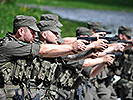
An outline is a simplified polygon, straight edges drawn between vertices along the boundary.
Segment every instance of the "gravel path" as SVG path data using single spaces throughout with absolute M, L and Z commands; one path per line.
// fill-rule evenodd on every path
M 65 8 L 60 7 L 44 6 L 39 6 L 37 7 L 36 5 L 32 5 L 18 4 L 18 6 L 21 6 L 33 8 L 38 8 L 38 7 L 42 10 L 48 11 L 58 15 L 63 18 L 66 19 L 74 20 L 77 21 L 86 22 L 90 21 L 95 22 L 102 22 L 103 25 L 107 27 L 108 30 L 112 31 L 117 32 L 118 28 L 120 25 L 124 25 L 128 26 L 133 27 L 133 13 L 123 12 L 111 11 L 95 10 L 81 9 Z

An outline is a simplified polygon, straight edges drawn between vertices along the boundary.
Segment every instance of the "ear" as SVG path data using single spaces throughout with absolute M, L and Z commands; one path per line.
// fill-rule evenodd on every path
M 46 40 L 47 36 L 47 33 L 45 32 L 42 33 L 42 38 Z
M 123 39 L 123 35 L 121 34 L 119 34 L 119 39 L 122 40 Z
M 24 33 L 24 29 L 23 28 L 19 28 L 18 31 L 18 33 L 21 37 Z

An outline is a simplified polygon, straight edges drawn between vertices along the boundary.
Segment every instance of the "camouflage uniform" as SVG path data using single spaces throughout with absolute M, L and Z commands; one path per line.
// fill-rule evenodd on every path
M 33 97 L 31 98 L 35 98 L 38 93 L 41 100 L 58 100 L 60 98 L 61 100 L 61 98 L 66 100 L 70 98 L 71 96 L 71 90 L 76 88 L 75 84 L 79 74 L 76 67 L 82 66 L 83 59 L 82 61 L 81 59 L 81 63 L 77 63 L 80 61 L 70 62 L 66 62 L 63 58 L 60 57 L 56 58 L 36 58 L 36 60 L 34 60 L 34 64 L 32 65 L 36 64 L 34 68 L 32 73 L 32 77 L 30 79 L 30 88 L 29 88 L 32 93 L 30 95 Z
M 127 54 L 129 55 L 128 58 L 125 58 L 124 62 L 121 62 L 121 75 L 120 73 L 121 78 L 115 85 L 117 86 L 115 86 L 118 96 L 123 100 L 133 100 L 133 66 L 132 62 L 133 56 L 132 54 Z
M 119 70 L 121 78 L 114 86 L 116 88 L 116 92 L 117 92 L 119 98 L 121 98 L 121 100 L 133 100 L 133 54 L 132 56 L 133 52 L 131 49 L 129 49 L 125 51 L 123 56 L 120 56 L 118 60 L 118 64 L 119 68 L 120 72 Z M 127 36 L 125 37 L 131 38 L 132 35 L 133 37 L 133 31 L 130 27 L 124 26 L 120 26 L 118 30 L 118 35 L 121 35 L 119 34 L 123 35 L 123 34 Z
M 6 95 L 4 89 L 4 78 L 2 73 L 0 71 L 0 100 L 6 100 Z
M 79 94 L 78 97 L 81 95 L 81 97 L 76 99 L 81 100 L 98 100 L 99 99 L 96 93 L 96 89 L 92 83 L 94 82 L 95 78 L 90 78 L 89 75 L 91 71 L 92 67 L 90 68 L 86 68 L 81 71 L 83 72 L 81 72 L 84 77 L 83 81 L 80 87 L 79 88 L 80 91 L 82 86 L 82 94 Z M 87 36 L 91 36 L 93 34 L 90 29 L 89 29 L 85 27 L 77 27 L 76 32 L 76 36 L 81 36 L 79 35 Z M 91 53 L 93 52 L 93 49 L 90 53 L 90 51 L 86 51 L 78 55 L 82 56 L 82 60 L 85 56 L 86 57 Z M 77 57 L 78 59 L 78 56 Z
M 23 80 L 25 68 L 27 66 L 29 66 L 29 64 L 25 63 L 25 58 L 27 58 L 27 62 L 30 63 L 28 59 L 33 57 L 38 56 L 39 51 L 40 49 L 40 45 L 34 44 L 28 44 L 18 40 L 18 39 L 14 37 L 11 33 L 7 33 L 6 37 L 4 37 L 2 43 L 1 41 L 0 50 L 0 72 L 2 75 L 5 86 L 4 85 L 4 90 L 6 94 L 6 100 L 12 100 L 12 99 L 16 100 L 24 99 L 24 93 L 23 86 L 24 80 Z M 36 31 L 40 30 L 37 27 L 35 22 L 36 22 L 35 18 L 30 16 L 19 15 L 15 17 L 13 25 L 14 26 L 14 33 L 16 29 L 15 28 L 22 27 L 29 27 L 35 31 Z
M 98 85 L 97 90 L 97 94 L 100 100 L 117 100 L 117 96 L 114 90 L 112 84 L 113 86 L 113 77 L 115 74 L 114 72 L 112 75 L 112 69 L 107 68 L 107 66 L 105 67 L 104 68 L 101 73 L 100 72 L 97 78 Z M 110 65 L 109 67 L 111 67 Z
M 39 49 L 39 45 L 34 44 L 30 44 L 24 43 L 18 40 L 8 33 L 6 37 L 4 38 L 5 40 L 5 44 L 2 45 L 0 49 L 1 49 L 1 53 L 2 54 L 3 54 L 3 56 L 1 55 L 1 59 L 0 57 L 1 63 L 1 70 L 2 74 L 4 77 L 4 81 L 6 84 L 5 88 L 7 93 L 6 92 L 7 97 L 11 97 L 11 98 L 15 95 L 15 91 L 13 90 L 17 89 L 20 89 L 19 83 L 21 83 L 23 81 L 22 78 L 24 70 L 24 68 L 23 68 L 25 65 L 23 61 L 26 61 L 22 59 L 26 58 L 28 59 L 28 56 L 32 54 L 30 53 L 36 54 L 34 55 L 38 55 Z M 6 53 L 2 53 L 3 51 L 4 50 L 6 51 L 4 52 Z M 4 49 L 4 48 L 8 47 L 8 49 Z M 24 64 L 22 67 L 21 64 Z M 12 90 L 13 94 L 11 92 Z M 17 48 L 20 47 L 22 48 Z M 18 60 L 21 59 L 23 60 Z M 20 56 L 21 54 L 21 58 Z M 30 60 L 26 60 L 28 61 Z M 6 63 L 4 63 L 2 62 L 4 62 Z M 3 66 L 2 64 L 2 63 L 3 63 Z M 34 49 L 35 48 L 37 49 Z M 32 49 L 32 52 L 31 51 Z M 36 50 L 38 51 L 35 51 Z
M 113 81 L 112 79 L 114 74 L 113 72 L 113 76 L 111 70 L 110 68 L 109 70 L 110 66 L 109 65 L 109 69 L 106 65 L 106 67 L 104 67 L 101 73 L 99 73 L 97 77 L 92 81 L 92 84 L 93 90 L 95 89 L 94 93 L 92 93 L 98 96 L 95 96 L 94 100 L 96 99 L 97 100 L 97 99 L 100 100 L 116 100 L 117 98 L 116 94 L 112 86 L 112 81 Z M 105 32 L 107 31 L 103 28 L 102 23 L 98 22 L 88 22 L 87 24 L 89 29 L 90 29 L 95 32 L 97 31 L 101 31 Z M 111 71 L 111 75 L 110 73 Z

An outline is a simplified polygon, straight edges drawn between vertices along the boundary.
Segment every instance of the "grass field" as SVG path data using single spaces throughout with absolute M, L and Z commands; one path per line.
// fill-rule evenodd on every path
M 13 20 L 16 15 L 22 15 L 20 14 L 24 15 L 33 16 L 37 19 L 38 22 L 40 18 L 40 17 L 42 14 L 46 14 L 50 12 L 46 12 L 39 10 L 41 9 L 31 9 L 27 8 L 29 9 L 22 7 L 18 7 L 14 5 L 10 4 L 2 4 L 0 7 L 0 12 L 1 10 L 0 15 L 0 37 L 4 37 L 5 35 L 8 31 L 12 32 L 13 28 Z M 73 21 L 65 19 L 63 19 L 59 18 L 61 22 L 61 23 L 65 26 L 61 28 L 62 32 L 62 35 L 63 37 L 68 36 L 75 36 L 75 29 L 79 26 L 85 26 L 86 28 L 86 23 Z
M 16 15 L 20 15 L 21 14 L 25 15 L 34 16 L 39 22 L 40 15 L 45 14 L 50 12 L 46 12 L 39 10 L 41 9 L 29 9 L 22 7 L 17 7 L 16 4 L 17 3 L 35 4 L 40 5 L 45 5 L 54 6 L 63 7 L 80 8 L 92 9 L 105 10 L 122 11 L 128 11 L 133 12 L 133 4 L 132 0 L 98 0 L 1 0 L 0 3 L 0 37 L 6 36 L 5 35 L 7 31 L 11 31 L 12 33 L 13 25 L 13 20 Z M 68 36 L 75 36 L 75 31 L 76 27 L 81 26 L 85 26 L 86 28 L 86 23 L 78 22 L 60 18 L 61 23 L 65 26 L 61 28 L 62 30 L 62 35 L 63 37 Z M 4 2 L 5 1 L 7 2 Z

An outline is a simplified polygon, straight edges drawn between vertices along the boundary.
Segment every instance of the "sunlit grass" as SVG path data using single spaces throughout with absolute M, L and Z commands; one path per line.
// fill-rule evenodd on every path
M 2 4 L 0 7 L 0 37 L 4 37 L 5 35 L 8 31 L 12 32 L 13 28 L 13 20 L 16 15 L 23 15 L 34 16 L 37 20 L 38 22 L 40 18 L 40 17 L 42 14 L 46 14 L 50 12 L 42 11 L 39 9 L 31 9 L 23 7 L 18 7 L 14 5 L 10 4 Z M 62 34 L 63 38 L 65 36 L 75 36 L 75 31 L 76 27 L 81 26 L 86 26 L 86 23 L 73 21 L 65 19 L 62 19 L 60 18 L 61 23 L 65 26 L 61 28 L 62 30 Z

